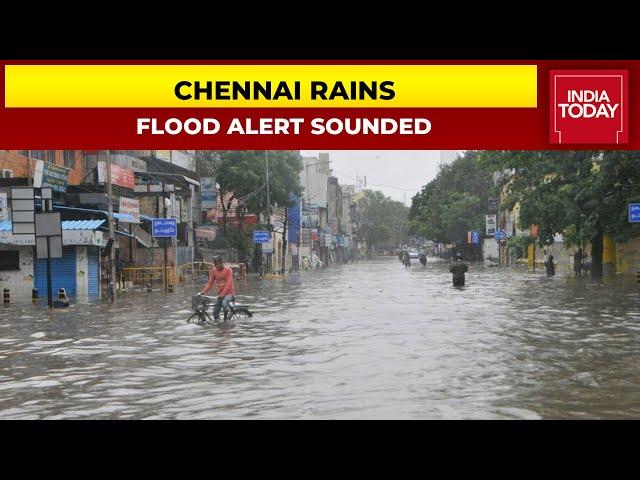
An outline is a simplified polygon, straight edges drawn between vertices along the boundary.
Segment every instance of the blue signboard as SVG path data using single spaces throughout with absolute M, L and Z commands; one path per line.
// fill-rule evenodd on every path
M 203 210 L 212 209 L 216 209 L 216 195 L 217 191 L 216 186 L 216 182 L 214 177 L 200 177 L 201 195 L 201 207 Z
M 298 236 L 300 227 L 300 198 L 295 196 L 294 194 L 289 194 L 289 204 L 294 206 L 288 208 L 288 242 L 292 243 L 296 243 L 300 240 Z
M 268 231 L 267 231 L 255 230 L 257 231 L 253 231 L 253 242 L 259 244 L 264 244 L 269 242 L 270 240 L 270 236 Z
M 506 236 L 505 232 L 501 230 L 496 230 L 495 235 L 495 240 L 498 241 L 503 240 Z
M 479 232 L 477 231 L 472 231 L 472 244 L 479 244 Z
M 153 218 L 152 221 L 152 236 L 156 238 L 173 238 L 177 237 L 177 223 L 175 218 Z
M 629 207 L 628 214 L 629 222 L 634 223 L 640 223 L 640 203 L 636 203 L 634 204 L 629 204 L 628 209 Z

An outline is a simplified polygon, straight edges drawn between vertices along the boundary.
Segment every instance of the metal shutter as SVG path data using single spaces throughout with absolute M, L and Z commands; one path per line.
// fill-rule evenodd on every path
M 88 255 L 88 294 L 90 298 L 96 298 L 100 296 L 100 280 L 99 257 L 99 251 L 97 247 L 88 247 L 87 251 Z
M 55 301 L 59 288 L 65 288 L 66 292 L 69 297 L 75 297 L 76 293 L 76 256 L 75 247 L 63 247 L 63 258 L 53 259 L 51 261 L 52 295 Z M 34 285 L 38 290 L 40 297 L 46 299 L 47 293 L 47 261 L 44 259 L 38 259 L 35 263 L 35 268 Z

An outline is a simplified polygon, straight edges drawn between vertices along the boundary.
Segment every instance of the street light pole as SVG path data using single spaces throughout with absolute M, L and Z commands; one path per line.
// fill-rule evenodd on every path
M 115 302 L 116 298 L 115 282 L 115 234 L 113 212 L 113 197 L 111 171 L 112 158 L 111 160 L 112 150 L 108 150 L 105 175 L 107 195 L 108 197 L 108 217 L 109 239 L 111 245 L 109 255 L 109 275 L 110 281 L 108 285 L 108 289 L 111 302 Z

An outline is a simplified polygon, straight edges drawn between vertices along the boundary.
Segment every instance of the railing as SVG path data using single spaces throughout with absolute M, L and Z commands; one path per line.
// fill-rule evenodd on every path
M 177 279 L 179 283 L 184 283 L 187 279 L 196 280 L 202 279 L 202 277 L 207 277 L 211 269 L 214 268 L 214 264 L 209 262 L 195 262 L 191 263 L 188 263 L 178 266 L 177 271 Z M 238 264 L 225 263 L 225 265 L 231 267 L 235 274 L 240 273 L 240 265 Z
M 165 275 L 165 267 L 131 267 L 123 269 L 124 277 L 126 282 L 131 282 L 135 284 L 140 284 L 147 285 L 156 281 L 164 281 Z M 175 275 L 173 267 L 166 267 L 167 282 L 172 285 L 175 284 Z

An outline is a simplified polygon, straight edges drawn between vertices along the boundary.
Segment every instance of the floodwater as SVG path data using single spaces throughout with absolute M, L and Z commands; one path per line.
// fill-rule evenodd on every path
M 445 262 L 431 261 L 425 270 L 416 264 L 407 270 L 397 259 L 386 258 L 292 275 L 286 280 L 254 281 L 240 288 L 238 303 L 249 304 L 256 314 L 251 320 L 234 324 L 187 324 L 193 286 L 169 295 L 158 293 L 128 293 L 115 304 L 79 305 L 51 312 L 29 305 L 14 305 L 0 310 L 0 419 L 218 419 L 235 418 L 354 419 L 633 418 L 640 418 L 640 287 L 633 278 L 612 277 L 603 283 L 586 278 L 546 277 L 542 271 L 487 268 L 472 263 L 465 288 L 454 288 Z

